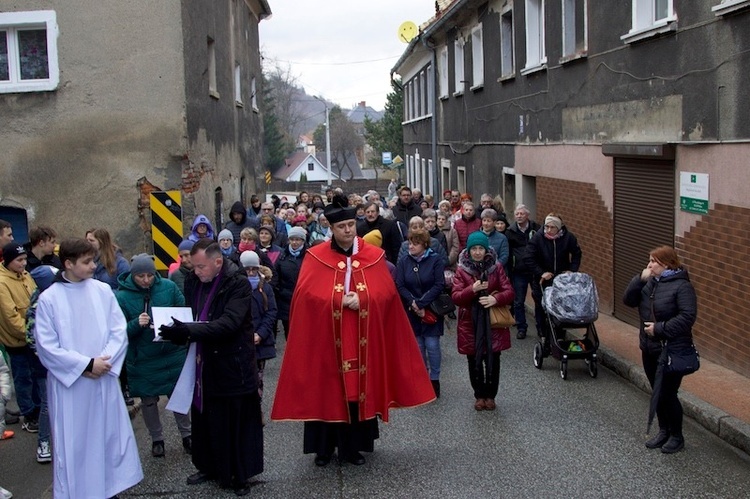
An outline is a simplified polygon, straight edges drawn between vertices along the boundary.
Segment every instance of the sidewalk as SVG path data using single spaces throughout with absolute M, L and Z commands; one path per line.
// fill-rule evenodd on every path
M 680 398 L 686 415 L 694 419 L 707 429 L 732 445 L 750 454 L 750 379 L 723 367 L 701 358 L 701 369 L 696 373 L 685 377 L 680 390 Z M 643 371 L 639 346 L 637 329 L 608 315 L 601 314 L 595 324 L 600 340 L 599 356 L 601 364 L 607 367 L 645 391 L 650 392 L 648 381 Z M 696 345 L 700 352 L 700 344 Z

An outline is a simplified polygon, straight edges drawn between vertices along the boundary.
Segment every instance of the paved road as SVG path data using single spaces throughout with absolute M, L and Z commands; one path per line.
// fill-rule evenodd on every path
M 497 412 L 475 412 L 464 358 L 455 352 L 455 334 L 449 333 L 443 339 L 442 397 L 438 402 L 419 409 L 396 411 L 390 424 L 381 426 L 381 437 L 365 466 L 335 465 L 316 469 L 312 456 L 301 453 L 302 425 L 297 423 L 270 423 L 265 427 L 265 470 L 250 495 L 272 498 L 301 497 L 337 498 L 362 497 L 623 497 L 750 497 L 750 458 L 690 420 L 685 421 L 686 451 L 669 456 L 644 448 L 648 395 L 603 367 L 597 379 L 590 378 L 584 362 L 571 362 L 567 382 L 560 379 L 556 362 L 548 359 L 542 372 L 532 367 L 533 340 L 515 341 L 512 349 L 502 355 L 501 386 Z M 187 456 L 183 454 L 173 421 L 166 421 L 169 434 L 165 460 L 150 457 L 150 443 L 140 415 L 134 420 L 146 477 L 143 482 L 120 497 L 209 498 L 235 496 L 210 484 L 188 487 L 183 480 L 194 471 Z M 49 497 L 50 468 L 33 463 L 33 439 L 23 434 L 17 441 L 0 442 L 0 483 L 21 498 Z M 281 361 L 267 364 L 267 398 L 264 404 L 267 413 Z

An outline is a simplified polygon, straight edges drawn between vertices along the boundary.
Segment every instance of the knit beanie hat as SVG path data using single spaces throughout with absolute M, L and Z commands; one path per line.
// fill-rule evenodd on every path
M 154 274 L 156 273 L 154 260 L 154 256 L 144 253 L 133 256 L 131 260 L 131 275 L 136 275 L 144 273 Z
M 288 232 L 288 239 L 294 238 L 298 238 L 304 240 L 302 241 L 306 240 L 307 234 L 306 230 L 304 228 L 300 227 L 292 227 Z
M 254 251 L 244 251 L 240 256 L 240 261 L 241 265 L 245 268 L 254 267 L 256 268 L 260 266 L 260 262 L 258 254 Z
M 485 248 L 485 250 L 489 250 L 489 240 L 486 234 L 480 231 L 478 231 L 470 234 L 468 238 L 466 248 L 470 249 L 475 246 L 481 246 Z
M 559 217 L 552 215 L 548 215 L 545 219 L 545 225 L 550 225 L 555 226 L 559 231 L 562 227 L 562 221 Z
M 258 229 L 258 233 L 259 233 L 264 230 L 269 232 L 271 236 L 272 239 L 275 238 L 275 228 L 269 225 L 263 225 Z
M 27 252 L 23 245 L 17 242 L 11 242 L 2 247 L 2 254 L 4 262 L 3 262 L 6 266 L 14 260 L 19 257 L 27 254 Z
M 178 247 L 178 252 L 181 251 L 190 251 L 195 243 L 196 242 L 186 239 L 181 242 Z
M 382 247 L 382 233 L 378 228 L 369 232 L 363 236 L 363 240 L 367 243 L 378 247 Z
M 220 241 L 224 239 L 228 239 L 234 242 L 233 236 L 232 232 L 228 229 L 225 229 L 220 232 L 218 237 L 218 241 Z

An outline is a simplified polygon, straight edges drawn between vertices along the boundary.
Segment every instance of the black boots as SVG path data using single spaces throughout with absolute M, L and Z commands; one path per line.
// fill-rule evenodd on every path
M 165 455 L 165 450 L 164 441 L 154 441 L 152 444 L 152 456 L 155 457 L 164 457 Z
M 684 448 L 684 437 L 681 435 L 671 435 L 666 442 L 661 448 L 661 452 L 668 454 L 676 453 Z
M 434 391 L 437 398 L 440 398 L 440 381 L 438 380 L 431 380 L 431 383 Z
M 666 443 L 669 438 L 669 432 L 665 429 L 660 429 L 658 433 L 654 436 L 645 442 L 645 446 L 650 449 L 660 448 Z

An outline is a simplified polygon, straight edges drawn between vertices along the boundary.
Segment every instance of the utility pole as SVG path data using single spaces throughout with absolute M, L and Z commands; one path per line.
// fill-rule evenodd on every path
M 325 108 L 325 118 L 326 140 L 326 155 L 327 177 L 327 186 L 328 188 L 332 187 L 331 155 L 330 148 L 330 130 L 329 113 L 329 109 L 326 101 L 317 96 L 313 97 L 318 100 L 324 104 Z

